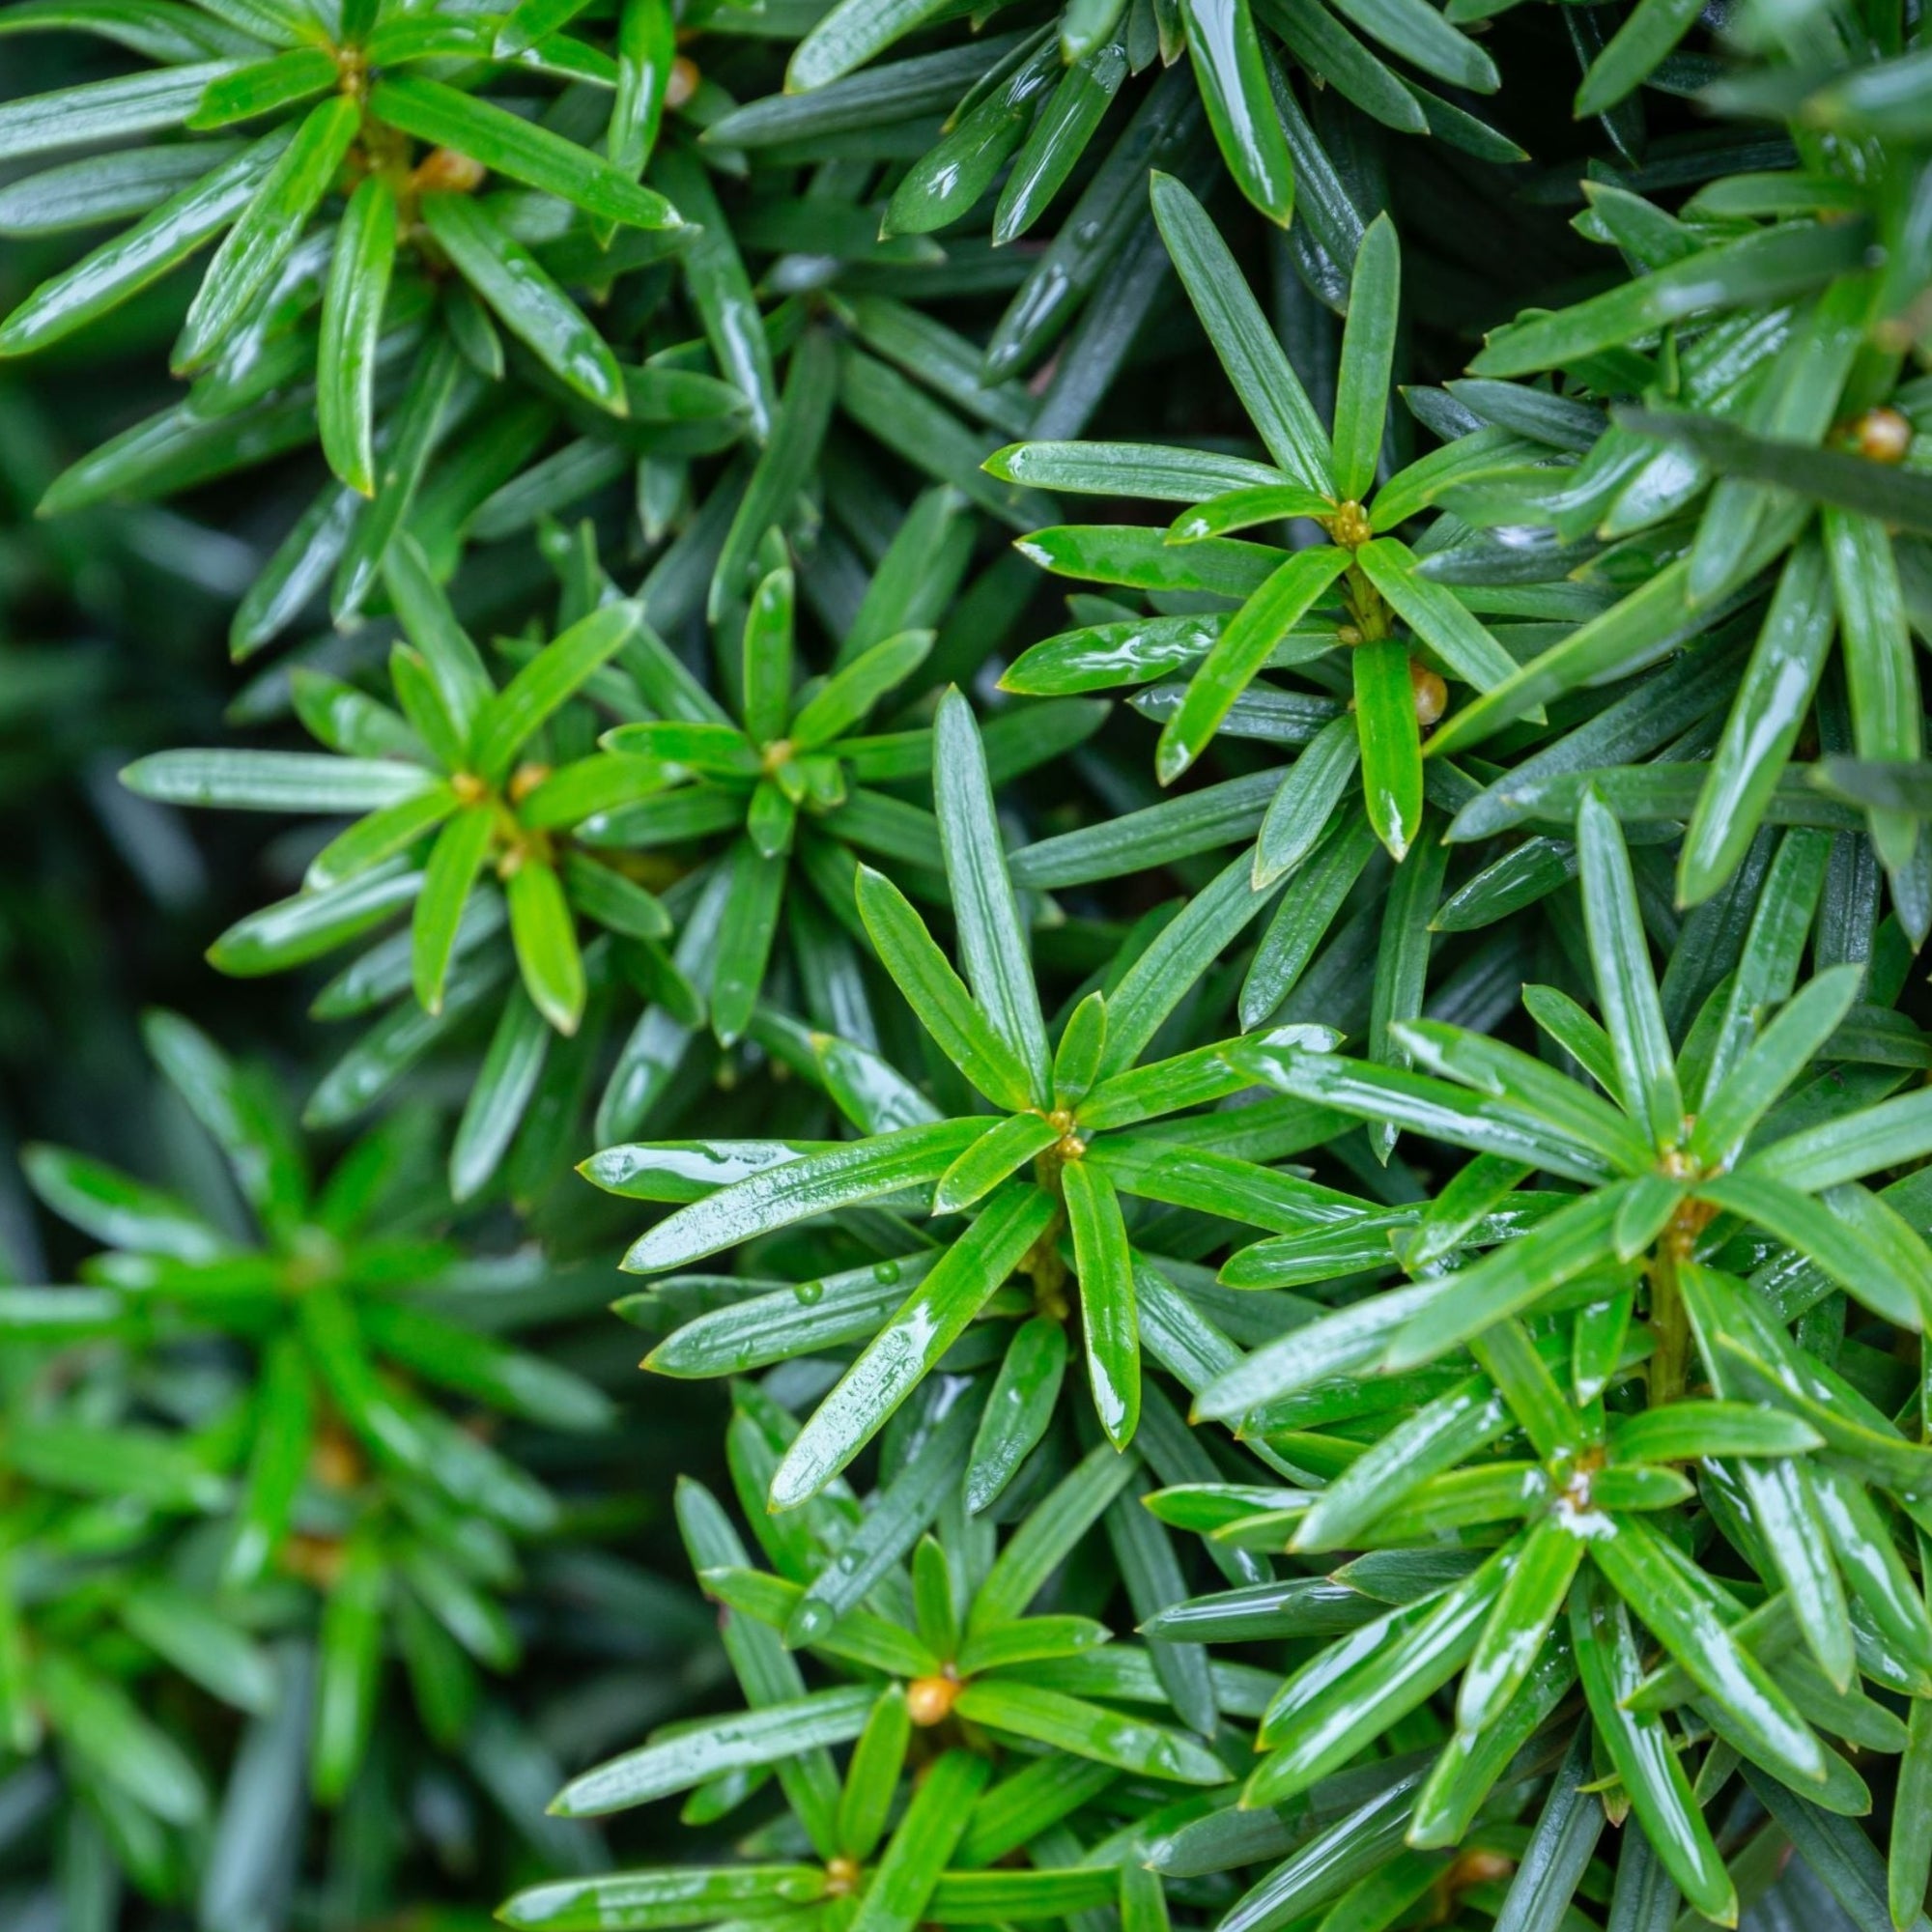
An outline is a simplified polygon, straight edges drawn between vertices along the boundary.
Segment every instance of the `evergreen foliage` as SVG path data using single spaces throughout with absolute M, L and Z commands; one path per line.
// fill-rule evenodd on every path
M 1905 0 L 5 0 L 0 35 L 0 795 L 9 815 L 0 1114 L 21 1185 L 0 1185 L 0 1925 L 81 1932 L 507 1925 L 561 1932 L 908 1932 L 924 1925 L 1107 1932 L 1681 1932 L 1710 1922 L 1932 1932 L 1932 767 L 1917 650 L 1932 644 L 1932 26 Z

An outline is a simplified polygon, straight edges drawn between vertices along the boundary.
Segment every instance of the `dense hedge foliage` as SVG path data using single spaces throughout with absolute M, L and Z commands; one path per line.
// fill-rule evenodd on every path
M 1645 1932 L 1752 1921 L 1922 1932 L 1932 1862 L 1932 1056 L 1918 959 L 1932 930 L 1932 786 L 1917 652 L 1932 621 L 1932 27 L 1900 0 L 7 0 L 0 16 L 0 784 L 7 819 L 0 1113 L 24 1186 L 0 1185 L 0 1926 L 623 1928 Z

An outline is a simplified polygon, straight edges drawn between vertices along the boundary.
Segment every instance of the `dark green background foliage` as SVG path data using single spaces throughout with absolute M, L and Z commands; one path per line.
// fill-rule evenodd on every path
M 0 71 L 0 1928 L 525 1927 L 906 1932 L 923 1924 L 1132 1932 L 1670 1932 L 1708 1923 L 1923 1932 L 1932 1855 L 1931 1038 L 1932 797 L 1918 654 L 1932 628 L 1932 41 L 1901 0 L 4 0 Z

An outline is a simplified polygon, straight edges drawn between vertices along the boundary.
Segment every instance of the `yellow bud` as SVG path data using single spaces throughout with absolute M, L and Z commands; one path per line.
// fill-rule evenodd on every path
M 907 1688 L 907 1709 L 913 1723 L 928 1728 L 939 1723 L 951 1714 L 961 1688 L 958 1678 L 949 1670 L 942 1673 L 914 1679 Z
M 552 769 L 549 765 L 537 762 L 521 764 L 513 774 L 506 788 L 507 795 L 512 804 L 520 804 L 549 777 Z
M 1360 504 L 1352 499 L 1342 503 L 1328 521 L 1330 533 L 1335 543 L 1348 549 L 1357 549 L 1371 541 L 1374 533 L 1370 520 Z
M 1895 466 L 1904 461 L 1912 443 L 1914 433 L 1912 422 L 1900 412 L 1888 406 L 1865 411 L 1852 425 L 1857 451 L 1869 461 Z
M 412 185 L 419 192 L 470 192 L 480 185 L 487 172 L 482 165 L 470 157 L 448 148 L 434 149 L 417 166 L 412 177 Z
M 1446 708 L 1448 696 L 1445 681 L 1436 673 L 1412 658 L 1408 665 L 1418 724 L 1425 730 L 1434 725 L 1442 716 Z

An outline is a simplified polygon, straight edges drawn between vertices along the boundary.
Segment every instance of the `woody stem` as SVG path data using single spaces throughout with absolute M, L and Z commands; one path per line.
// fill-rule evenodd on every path
M 1678 1280 L 1678 1253 L 1670 1233 L 1656 1248 L 1649 1267 L 1650 1321 L 1656 1347 L 1649 1367 L 1648 1405 L 1657 1408 L 1682 1399 L 1686 1385 L 1690 1344 L 1689 1326 Z

